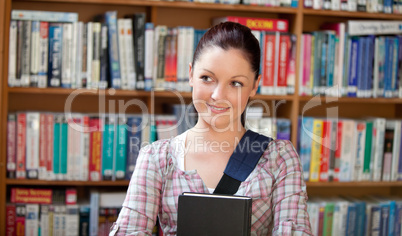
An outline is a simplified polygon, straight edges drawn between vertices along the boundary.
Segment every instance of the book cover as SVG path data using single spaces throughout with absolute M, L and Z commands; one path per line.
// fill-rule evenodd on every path
M 270 31 L 287 32 L 288 30 L 288 21 L 285 19 L 281 19 L 259 18 L 249 17 L 229 16 L 225 16 L 227 17 L 222 17 L 214 18 L 213 21 L 213 25 L 219 24 L 219 23 L 227 21 L 235 22 L 239 23 L 248 27 L 252 30 Z
M 241 196 L 232 196 L 211 194 L 193 193 L 185 193 L 179 195 L 178 206 L 177 236 L 188 235 L 228 235 L 232 236 L 241 235 L 250 235 L 251 227 L 251 210 L 252 198 Z

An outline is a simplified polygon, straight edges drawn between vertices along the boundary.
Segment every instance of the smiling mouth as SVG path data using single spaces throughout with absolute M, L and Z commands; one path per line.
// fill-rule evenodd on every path
M 215 110 L 220 112 L 225 111 L 231 109 L 228 107 L 218 107 L 208 104 L 207 103 L 208 107 L 209 107 L 213 110 Z

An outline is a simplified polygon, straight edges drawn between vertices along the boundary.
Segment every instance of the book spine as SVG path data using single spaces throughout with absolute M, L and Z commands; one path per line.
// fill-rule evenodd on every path
M 62 180 L 66 180 L 68 172 L 67 173 L 68 163 L 68 124 L 65 115 L 61 115 L 60 132 L 60 170 L 59 179 Z
M 30 86 L 30 62 L 31 56 L 30 58 L 31 48 L 31 32 L 32 34 L 31 28 L 32 22 L 30 21 L 23 21 L 22 28 L 22 40 L 23 40 L 22 44 L 21 69 L 21 86 L 26 87 Z
M 90 120 L 89 116 L 83 114 L 82 119 L 82 126 L 80 142 L 81 142 L 81 147 L 80 154 L 79 154 L 81 158 L 81 167 L 80 178 L 78 178 L 82 181 L 88 181 L 89 177 L 89 161 L 90 143 L 89 120 Z
M 30 79 L 29 86 L 32 87 L 38 87 L 38 76 L 39 68 L 40 56 L 39 52 L 40 46 L 40 22 L 38 21 L 32 21 L 31 24 L 31 42 L 30 63 Z
M 177 30 L 177 69 L 176 67 L 177 73 L 177 79 L 178 83 L 177 86 L 179 91 L 183 91 L 184 89 L 184 80 L 185 74 L 184 76 L 185 60 L 185 54 L 184 56 L 185 50 L 185 27 L 178 27 Z
M 113 158 L 114 154 L 114 149 L 115 125 L 116 121 L 115 120 L 114 114 L 111 114 L 104 117 L 104 130 L 102 139 L 103 143 L 102 148 L 102 161 L 101 159 L 102 167 L 102 179 L 105 180 L 112 180 L 112 179 L 114 175 L 114 168 L 113 170 L 114 164 Z
M 360 181 L 363 179 L 362 174 L 363 176 L 364 155 L 365 146 L 366 128 L 366 122 L 364 121 L 356 121 L 355 124 L 355 130 L 356 128 L 355 137 L 357 146 L 356 151 L 354 166 L 354 174 L 352 178 L 352 180 L 356 181 Z
M 392 80 L 392 71 L 393 57 L 394 45 L 391 37 L 386 37 L 385 40 L 385 62 L 384 68 L 385 66 L 384 79 L 384 97 L 388 98 L 392 98 L 393 97 Z
M 90 66 L 91 74 L 91 80 L 89 84 L 89 88 L 99 89 L 100 75 L 100 63 L 101 43 L 101 23 L 97 22 L 93 22 L 92 25 L 92 40 L 93 38 L 92 45 L 92 58 Z
M 108 62 L 109 58 L 108 51 L 108 29 L 106 24 L 102 24 L 101 26 L 100 39 L 100 65 L 99 82 L 99 86 L 98 84 L 99 89 L 104 89 L 108 88 L 108 80 L 109 66 Z
M 134 16 L 133 26 L 132 26 L 134 33 L 133 32 L 134 38 L 134 54 L 136 77 L 136 89 L 140 89 L 141 90 L 145 89 L 145 79 L 144 75 L 145 63 L 145 29 L 146 17 L 145 13 L 136 13 Z
M 120 71 L 120 64 L 119 45 L 117 27 L 117 12 L 115 11 L 108 11 L 105 15 L 106 21 L 108 28 L 108 33 L 109 62 L 111 86 L 112 88 L 119 89 L 122 87 L 122 81 Z
M 384 137 L 384 147 L 383 162 L 382 177 L 382 181 L 390 181 L 391 179 L 392 160 L 393 154 L 393 142 L 395 134 L 395 121 L 387 121 L 386 124 L 385 132 Z
M 154 89 L 157 90 L 164 90 L 165 74 L 165 69 L 164 71 L 165 65 L 165 39 L 167 35 L 168 31 L 168 27 L 164 25 L 160 25 L 155 27 L 155 31 L 154 58 L 154 72 L 153 76 L 154 82 Z
M 213 19 L 213 25 L 226 21 L 235 22 L 245 25 L 251 29 L 251 30 L 272 31 L 287 32 L 288 30 L 288 21 L 283 19 L 278 19 L 260 18 L 244 17 L 232 16 L 229 16 L 225 17 L 221 17 Z
M 25 179 L 26 177 L 26 154 L 25 150 L 26 146 L 26 121 L 27 123 L 26 117 L 26 113 L 18 113 L 17 116 L 17 147 L 16 154 L 17 152 L 16 159 L 17 164 L 16 171 L 16 178 L 19 179 Z
M 275 92 L 275 94 L 280 95 L 286 95 L 287 93 L 287 72 L 289 61 L 289 54 L 291 46 L 290 35 L 288 34 L 281 34 L 280 36 L 278 61 L 277 65 L 278 77 Z
M 63 28 L 61 23 L 49 23 L 49 53 L 48 76 L 48 87 L 61 87 L 62 63 L 62 54 Z
M 150 91 L 154 85 L 153 84 L 153 76 L 154 52 L 154 27 L 153 23 L 146 23 L 145 26 L 145 32 L 144 36 L 145 40 L 144 47 L 145 47 L 144 58 L 144 79 L 145 85 L 144 89 L 147 91 Z
M 358 39 L 357 37 L 353 37 L 349 40 L 351 40 L 350 54 L 349 59 L 349 63 L 348 86 L 349 84 L 347 93 L 349 97 L 356 97 L 357 95 L 357 87 L 358 63 L 359 57 L 358 59 L 359 53 L 359 44 Z
M 36 236 L 38 235 L 39 225 L 39 204 L 26 204 L 26 210 L 25 229 L 25 235 L 28 236 Z
M 17 204 L 16 207 L 16 217 L 15 221 L 16 235 L 25 235 L 25 225 L 26 209 L 26 205 L 24 204 Z
M 124 43 L 125 55 L 124 53 L 126 63 L 127 81 L 128 82 L 127 87 L 130 90 L 135 90 L 137 81 L 136 80 L 136 75 L 134 45 L 133 30 L 132 26 L 133 24 L 132 19 L 128 18 L 122 19 L 123 21 L 123 28 L 125 32 L 124 39 Z
M 101 179 L 101 164 L 102 142 L 102 120 L 98 117 L 91 117 L 89 121 L 90 137 L 89 148 L 90 146 L 89 159 L 89 180 L 92 181 L 100 181 Z
M 49 23 L 47 22 L 40 22 L 40 28 L 39 49 L 39 55 L 38 76 L 38 86 L 39 88 L 43 88 L 47 87 L 48 83 L 48 67 L 49 45 Z
M 336 145 L 335 157 L 334 176 L 334 180 L 335 182 L 339 182 L 340 172 L 341 159 L 342 141 L 342 140 L 343 121 L 339 120 L 337 124 Z
M 61 87 L 66 88 L 71 88 L 72 82 L 72 49 L 73 28 L 71 23 L 63 23 L 62 25 L 63 29 L 62 38 L 63 43 L 62 46 L 62 66 L 61 73 L 62 71 L 61 78 Z
M 126 48 L 125 40 L 127 32 L 125 29 L 125 26 L 124 19 L 120 18 L 121 19 L 117 19 L 117 34 L 119 57 L 120 70 L 121 82 L 121 88 L 126 90 L 129 88 L 128 81 L 128 63 L 126 54 L 132 50 Z
M 400 137 L 401 139 L 401 121 L 396 119 L 395 124 L 393 143 L 393 148 L 392 152 L 393 154 L 392 158 L 391 171 L 391 181 L 397 181 L 398 177 L 398 168 L 400 160 L 399 161 L 400 154 L 400 150 L 401 150 L 399 145 L 401 142 Z
M 313 95 L 319 94 L 320 92 L 320 85 L 321 65 L 323 61 L 322 57 L 323 43 L 323 32 L 319 32 L 315 31 L 314 33 L 313 31 L 314 39 L 314 54 L 312 55 L 314 59 L 312 60 L 314 70 L 312 70 L 313 78 L 312 82 L 313 81 L 312 85 L 313 91 L 312 90 Z
M 340 166 L 339 181 L 343 182 L 352 181 L 354 172 L 353 165 L 355 161 L 356 148 L 355 129 L 355 121 L 351 120 L 343 120 L 342 129 L 341 160 Z
M 320 173 L 319 174 L 320 168 L 320 160 L 322 144 L 322 136 L 323 124 L 323 120 L 319 119 L 314 119 L 313 124 L 313 135 L 312 140 L 313 138 L 311 150 L 310 171 L 310 176 L 309 180 L 312 182 L 317 182 L 319 181 Z
M 61 117 L 58 113 L 54 118 L 53 139 L 53 166 L 53 170 L 52 177 L 54 177 L 54 180 L 59 179 L 60 179 L 61 168 L 60 167 L 60 162 L 61 138 Z
M 40 116 L 38 112 L 27 112 L 26 115 L 26 166 L 27 178 L 32 179 L 38 179 L 39 159 L 39 132 Z
M 127 118 L 127 142 L 126 140 L 127 145 L 127 149 L 126 154 L 127 152 L 126 177 L 124 177 L 128 180 L 130 179 L 135 167 L 140 148 L 141 148 L 141 129 L 142 117 L 140 116 L 131 116 Z
M 94 51 L 93 44 L 94 46 L 94 39 L 93 28 L 94 22 L 88 22 L 86 26 L 86 58 L 82 57 L 86 62 L 87 63 L 82 66 L 84 66 L 83 73 L 87 73 L 85 75 L 85 79 L 83 79 L 83 85 L 87 88 L 91 88 L 92 84 L 92 63 Z
M 16 178 L 16 169 L 17 164 L 16 160 L 17 142 L 17 121 L 16 114 L 14 113 L 10 113 L 8 114 L 7 123 L 7 178 L 13 179 Z
M 47 134 L 46 113 L 41 112 L 39 115 L 39 158 L 38 179 L 42 180 L 46 180 L 47 178 L 47 163 L 46 148 L 47 144 L 46 141 L 47 137 L 46 136 Z
M 17 70 L 16 72 L 17 66 L 17 52 L 18 32 L 18 27 L 17 22 L 16 20 L 12 20 L 10 21 L 9 34 L 9 43 L 8 72 L 8 85 L 11 87 L 16 86 L 16 82 Z
M 121 116 L 118 116 L 116 132 L 116 148 L 115 152 L 116 158 L 115 162 L 116 164 L 115 172 L 115 176 L 117 180 L 121 180 L 125 178 L 126 174 L 127 152 L 127 132 L 126 125 L 127 121 L 125 117 Z
M 74 74 L 72 78 L 72 88 L 82 88 L 82 84 L 81 80 L 82 76 L 83 52 L 83 45 L 84 37 L 83 39 L 84 29 L 84 23 L 80 21 L 80 22 L 73 23 L 74 34 L 73 43 L 75 50 L 73 50 L 73 54 L 74 54 L 72 58 L 73 59 L 72 63 L 74 70 Z
M 277 40 L 278 39 L 277 34 L 270 33 L 266 33 L 264 37 L 264 45 L 265 51 L 263 54 L 263 71 L 262 84 L 261 91 L 260 89 L 261 94 L 271 95 L 274 94 L 274 87 L 275 65 L 276 67 L 275 60 L 276 46 L 278 45 Z
M 183 91 L 187 92 L 191 92 L 191 88 L 189 85 L 189 70 L 187 69 L 190 61 L 191 63 L 193 59 L 194 50 L 196 50 L 192 47 L 194 47 L 193 41 L 194 43 L 194 27 L 186 27 L 186 36 L 185 43 L 186 41 L 185 48 L 185 57 L 184 72 L 184 86 Z
M 371 121 L 366 121 L 366 127 L 364 151 L 363 173 L 361 180 L 366 181 L 370 181 L 372 172 L 371 167 L 372 162 L 371 159 L 372 155 L 373 133 L 373 122 Z
M 53 170 L 53 167 L 54 149 L 53 145 L 45 145 L 45 149 L 46 155 L 45 153 L 46 159 L 46 179 L 49 180 L 54 180 L 55 178 Z M 45 127 L 46 132 L 45 137 L 45 144 L 50 144 L 54 143 L 54 114 L 50 113 L 45 113 L 46 119 L 46 123 L 45 121 L 46 129 Z
M 322 132 L 321 136 L 322 136 L 321 146 L 321 150 L 319 164 L 319 180 L 317 181 L 323 182 L 327 182 L 328 180 L 329 160 L 330 151 L 331 131 L 331 126 L 332 124 L 330 120 L 327 119 L 322 121 Z

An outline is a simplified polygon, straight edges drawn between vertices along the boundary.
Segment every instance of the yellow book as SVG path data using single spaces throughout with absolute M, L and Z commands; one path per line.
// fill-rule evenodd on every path
M 321 146 L 322 140 L 323 120 L 321 119 L 314 119 L 313 126 L 313 131 L 312 144 L 311 151 L 310 172 L 310 176 L 309 181 L 314 182 L 318 182 L 319 180 L 320 168 L 320 160 L 321 152 L 322 144 Z

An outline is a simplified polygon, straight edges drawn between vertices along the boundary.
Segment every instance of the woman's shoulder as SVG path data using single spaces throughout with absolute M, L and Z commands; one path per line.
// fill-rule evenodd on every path
M 183 133 L 171 138 L 165 139 L 161 139 L 153 142 L 146 145 L 141 148 L 141 152 L 144 154 L 152 156 L 156 156 L 160 159 L 164 159 L 174 157 L 174 158 L 178 156 L 184 151 L 185 137 L 185 133 Z
M 271 141 L 268 145 L 267 149 L 266 149 L 261 158 L 260 163 L 264 163 L 265 167 L 271 169 L 271 170 L 276 169 L 282 169 L 282 166 L 290 167 L 291 166 L 295 166 L 293 167 L 299 166 L 300 160 L 299 162 L 299 157 L 291 141 L 287 140 L 276 139 Z

